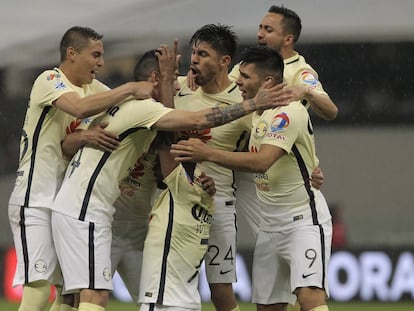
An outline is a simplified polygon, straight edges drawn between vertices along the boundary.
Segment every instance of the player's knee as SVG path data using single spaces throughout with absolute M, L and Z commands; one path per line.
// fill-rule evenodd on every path
M 297 295 L 298 301 L 300 305 L 302 310 L 325 311 L 329 309 L 322 309 L 325 307 L 327 308 L 326 303 L 326 294 L 324 290 L 319 288 L 303 287 L 305 288 L 300 288 L 296 289 L 295 294 Z M 321 309 L 314 309 L 316 308 L 323 308 Z

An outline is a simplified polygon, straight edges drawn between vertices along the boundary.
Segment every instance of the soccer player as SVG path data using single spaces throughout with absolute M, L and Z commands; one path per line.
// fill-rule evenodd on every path
M 322 85 L 318 78 L 317 72 L 306 62 L 305 58 L 295 51 L 295 45 L 300 36 L 302 26 L 300 17 L 293 11 L 283 6 L 276 6 L 274 5 L 269 8 L 268 12 L 263 18 L 260 24 L 257 34 L 257 45 L 263 45 L 277 50 L 283 58 L 285 67 L 284 72 L 284 81 L 288 84 L 287 88 L 292 92 L 296 100 L 301 100 L 304 105 L 311 108 L 319 117 L 328 120 L 332 120 L 336 118 L 338 111 L 336 106 L 324 90 Z M 231 80 L 236 80 L 239 75 L 239 66 L 235 65 L 230 73 Z
M 257 33 L 257 45 L 262 46 L 267 46 L 277 50 L 284 59 L 284 80 L 287 84 L 287 88 L 290 92 L 295 100 L 300 100 L 308 109 L 309 107 L 320 117 L 327 120 L 332 120 L 336 118 L 338 110 L 324 89 L 319 79 L 317 73 L 295 49 L 295 45 L 300 36 L 302 26 L 300 17 L 293 11 L 283 6 L 276 6 L 274 5 L 269 8 L 268 12 L 263 18 L 259 25 L 259 29 Z M 236 208 L 244 217 L 254 236 L 257 232 L 261 217 L 259 208 L 256 203 L 254 185 L 252 185 L 253 178 L 249 172 L 242 172 L 235 170 L 237 190 L 236 194 L 237 198 Z M 318 167 L 311 175 L 312 185 L 316 187 L 323 182 L 323 175 Z M 239 76 L 239 65 L 235 65 L 230 74 L 230 78 L 235 81 Z
M 327 286 L 327 270 L 330 254 L 332 231 L 331 217 L 325 200 L 321 192 L 311 186 L 309 178 L 311 173 L 318 165 L 315 149 L 313 130 L 309 114 L 300 101 L 294 101 L 287 106 L 254 113 L 248 152 L 230 152 L 212 148 L 198 139 L 183 140 L 172 146 L 172 151 L 180 161 L 210 161 L 232 169 L 239 169 L 255 173 L 255 181 L 262 214 L 256 241 L 253 264 L 253 300 L 257 305 L 257 310 L 262 311 L 266 310 L 285 311 L 288 303 L 295 302 L 296 296 L 303 311 L 318 311 L 329 310 L 326 304 Z M 276 50 L 265 47 L 254 47 L 246 50 L 241 57 L 240 74 L 237 83 L 245 99 L 254 96 L 259 87 L 268 80 L 279 84 L 283 78 L 283 60 Z
M 207 247 L 212 217 L 215 207 L 212 196 L 215 192 L 214 181 L 201 172 L 197 165 L 176 162 L 170 152 L 170 139 L 165 132 L 157 137 L 160 142 L 158 146 L 162 173 L 167 189 L 160 194 L 155 202 L 151 212 L 148 235 L 145 241 L 140 288 L 140 295 L 141 311 L 174 309 L 187 310 L 201 310 L 201 301 L 198 289 L 199 272 Z
M 241 94 L 236 84 L 229 79 L 228 74 L 229 68 L 236 49 L 236 36 L 229 26 L 208 24 L 202 27 L 195 32 L 190 40 L 191 54 L 191 76 L 200 87 L 193 92 L 187 85 L 187 81 L 182 81 L 182 87 L 175 99 L 174 103 L 176 108 L 193 111 L 205 107 L 231 107 L 242 99 Z M 236 222 L 234 177 L 232 169 L 224 168 L 214 163 L 199 163 L 201 170 L 214 179 L 217 191 L 215 195 L 216 212 L 213 216 L 207 253 L 205 257 L 206 274 L 211 293 L 211 299 L 217 310 L 222 311 L 238 310 L 238 306 L 231 283 L 236 282 Z M 251 120 L 248 116 L 216 128 L 180 133 L 184 137 L 198 137 L 214 148 L 230 151 L 238 150 L 243 138 L 250 129 Z
M 53 245 L 50 222 L 51 205 L 62 180 L 67 163 L 61 150 L 61 142 L 77 118 L 83 118 L 100 112 L 131 95 L 141 98 L 148 97 L 153 88 L 149 82 L 141 83 L 130 82 L 112 90 L 95 79 L 95 74 L 104 66 L 102 36 L 90 28 L 72 27 L 63 35 L 60 45 L 61 65 L 51 70 L 46 70 L 37 77 L 32 89 L 24 123 L 21 140 L 19 163 L 15 185 L 9 200 L 9 219 L 17 255 L 17 266 L 13 285 L 24 285 L 22 301 L 19 310 L 42 311 L 48 302 L 50 284 L 60 284 L 57 260 Z M 117 143 L 114 137 L 97 127 L 99 141 L 95 141 L 96 147 L 113 148 Z
M 157 190 L 157 182 L 160 178 L 158 173 L 159 169 L 158 149 L 153 143 L 147 152 L 136 161 L 135 167 L 124 180 L 120 183 L 120 197 L 114 202 L 115 212 L 112 227 L 112 237 L 111 254 L 112 276 L 116 269 L 134 301 L 138 301 L 143 248 L 148 229 L 148 225 L 151 208 L 151 203 Z M 167 55 L 167 50 L 160 55 L 156 56 L 156 50 L 150 50 L 143 54 L 143 55 L 137 63 L 134 70 L 134 81 L 148 81 L 159 82 L 161 73 L 159 63 L 163 64 L 163 58 Z M 180 89 L 176 79 L 178 75 L 178 69 L 174 78 L 174 94 Z
M 52 206 L 52 230 L 56 249 L 63 275 L 66 292 L 80 291 L 79 311 L 86 310 L 104 310 L 107 303 L 108 293 L 112 289 L 110 256 L 111 238 L 111 226 L 114 210 L 113 203 L 120 195 L 119 184 L 129 173 L 138 158 L 147 151 L 158 130 L 171 131 L 210 128 L 232 121 L 256 110 L 285 104 L 288 97 L 284 97 L 283 84 L 268 88 L 267 85 L 260 89 L 256 97 L 228 107 L 220 107 L 208 108 L 193 112 L 171 109 L 152 99 L 138 101 L 129 99 L 108 109 L 105 113 L 93 120 L 92 125 L 107 122 L 106 130 L 115 133 L 119 138 L 120 143 L 117 149 L 112 152 L 105 152 L 87 145 L 81 147 L 73 157 L 66 171 L 65 178 Z M 172 94 L 176 57 L 167 77 L 163 77 L 154 89 L 153 96 L 160 99 L 159 88 L 168 81 Z
M 152 148 L 158 151 L 161 171 L 164 182 L 168 187 L 157 199 L 151 212 L 148 236 L 145 241 L 140 290 L 140 296 L 141 310 L 174 308 L 195 309 L 201 310 L 200 296 L 198 291 L 199 269 L 207 248 L 212 215 L 215 208 L 212 196 L 215 192 L 214 182 L 194 165 L 189 164 L 183 165 L 175 161 L 169 151 L 169 140 L 174 138 L 171 133 L 163 132 L 152 142 Z M 137 65 L 136 72 L 159 71 L 157 59 L 155 54 L 144 55 Z M 160 63 L 164 53 L 160 57 Z M 113 237 L 113 245 L 115 241 Z

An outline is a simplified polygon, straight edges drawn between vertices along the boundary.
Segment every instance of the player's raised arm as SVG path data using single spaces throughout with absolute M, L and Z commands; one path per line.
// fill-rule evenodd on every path
M 175 110 L 170 112 L 161 118 L 155 123 L 154 127 L 158 129 L 166 130 L 204 129 L 219 126 L 237 119 L 257 110 L 264 110 L 286 105 L 290 102 L 291 98 L 289 94 L 284 88 L 285 84 L 281 83 L 276 85 L 270 86 L 271 83 L 265 83 L 258 91 L 255 97 L 230 106 L 209 108 L 194 112 L 179 110 Z

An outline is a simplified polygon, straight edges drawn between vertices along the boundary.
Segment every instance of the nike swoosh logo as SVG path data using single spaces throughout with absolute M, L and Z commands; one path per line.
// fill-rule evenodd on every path
M 180 97 L 191 95 L 190 93 L 182 93 L 181 90 L 178 94 L 179 98 Z
M 302 278 L 304 278 L 304 279 L 312 275 L 316 274 L 316 272 L 312 273 L 306 274 L 302 274 Z
M 220 270 L 220 275 L 223 275 L 228 273 L 234 270 L 232 269 L 225 271 Z

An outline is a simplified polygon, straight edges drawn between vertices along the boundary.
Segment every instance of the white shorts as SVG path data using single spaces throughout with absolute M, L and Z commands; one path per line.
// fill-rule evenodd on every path
M 132 221 L 122 221 L 114 220 L 112 227 L 112 239 L 111 254 L 112 276 L 116 270 L 122 279 L 132 298 L 136 302 L 138 301 L 139 293 L 139 286 L 141 271 L 143 250 L 145 238 L 148 230 L 148 218 L 146 218 L 141 221 L 136 220 Z
M 261 218 L 260 207 L 260 202 L 257 196 L 256 191 L 256 186 L 254 182 L 252 173 L 236 171 L 236 182 L 237 186 L 236 197 L 237 198 L 236 205 L 236 210 L 239 216 L 244 217 L 248 225 L 253 236 L 256 237 L 258 232 Z
M 279 232 L 267 232 L 259 231 L 254 253 L 253 264 L 253 286 L 252 302 L 261 304 L 289 303 L 294 304 L 296 300 L 296 296 L 292 294 L 296 288 L 303 287 L 317 287 L 325 290 L 328 296 L 327 274 L 331 248 L 332 228 L 332 223 L 329 221 L 320 225 L 306 225 Z
M 208 283 L 233 283 L 237 281 L 236 272 L 236 250 L 237 219 L 235 213 L 231 213 L 227 214 L 214 214 L 210 231 L 210 236 L 208 244 L 208 250 L 205 256 L 205 263 L 206 275 Z
M 64 282 L 64 293 L 76 292 L 82 289 L 100 289 L 113 290 L 112 281 L 110 255 L 111 242 L 112 236 L 111 227 L 94 223 L 81 221 L 52 210 L 52 229 L 57 255 L 61 266 Z
M 181 311 L 185 310 L 192 311 L 201 311 L 201 308 L 193 309 L 188 308 L 171 306 L 167 306 L 149 303 L 142 303 L 140 307 L 140 311 Z
M 14 204 L 10 204 L 8 210 L 10 224 L 13 236 L 17 259 L 16 271 L 13 282 L 13 286 L 25 284 L 40 280 L 46 280 L 53 284 L 62 284 L 62 279 L 53 242 L 51 228 L 51 210 L 48 208 L 38 208 L 22 207 Z

